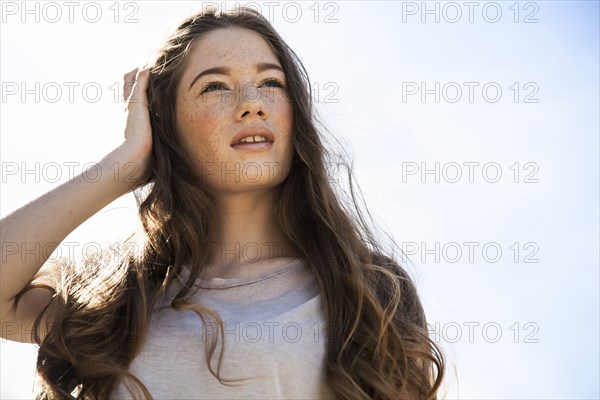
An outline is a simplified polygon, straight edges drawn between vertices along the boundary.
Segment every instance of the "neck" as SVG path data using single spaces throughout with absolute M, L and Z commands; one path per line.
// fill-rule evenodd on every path
M 277 221 L 275 210 L 278 196 L 277 190 L 261 190 L 222 194 L 217 199 L 217 230 L 215 243 L 211 247 L 212 257 L 203 277 L 222 277 L 247 276 L 259 273 L 277 264 L 277 259 L 298 257 L 297 252 L 293 245 L 284 235 Z

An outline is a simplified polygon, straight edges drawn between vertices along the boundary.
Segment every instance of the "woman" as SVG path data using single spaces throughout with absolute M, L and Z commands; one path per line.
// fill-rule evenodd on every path
M 40 343 L 37 371 L 39 378 L 38 398 L 374 398 L 436 398 L 444 373 L 443 355 L 428 336 L 425 316 L 414 286 L 404 269 L 386 255 L 368 228 L 352 196 L 349 208 L 332 188 L 325 168 L 327 159 L 312 113 L 310 83 L 301 62 L 262 16 L 248 8 L 226 13 L 202 12 L 186 20 L 169 39 L 151 67 L 124 75 L 128 113 L 124 142 L 99 162 L 100 170 L 120 168 L 119 174 L 105 174 L 94 184 L 81 175 L 9 215 L 2 222 L 2 240 L 32 246 L 60 242 L 81 223 L 115 199 L 135 189 L 144 236 L 132 239 L 120 262 L 111 262 L 101 255 L 83 265 L 44 265 L 46 258 L 2 255 L 2 323 L 13 323 L 23 330 L 22 341 Z

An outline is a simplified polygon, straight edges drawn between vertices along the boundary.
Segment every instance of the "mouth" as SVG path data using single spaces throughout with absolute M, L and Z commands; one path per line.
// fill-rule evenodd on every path
M 239 131 L 233 138 L 230 145 L 233 148 L 237 150 L 262 150 L 271 148 L 274 142 L 274 135 L 270 130 L 262 126 L 249 126 Z

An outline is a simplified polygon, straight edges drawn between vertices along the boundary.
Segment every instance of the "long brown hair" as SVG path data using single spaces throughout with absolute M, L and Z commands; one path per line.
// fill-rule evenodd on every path
M 151 171 L 148 182 L 134 192 L 143 226 L 143 235 L 137 247 L 131 247 L 116 261 L 102 253 L 83 264 L 65 261 L 48 285 L 35 279 L 17 298 L 33 287 L 46 287 L 55 291 L 57 318 L 51 322 L 43 342 L 38 334 L 40 317 L 34 327 L 36 340 L 40 346 L 37 364 L 38 399 L 70 398 L 107 399 L 123 376 L 131 378 L 147 398 L 151 397 L 144 385 L 126 370 L 143 344 L 153 307 L 185 264 L 190 267 L 188 280 L 172 301 L 171 306 L 178 310 L 194 310 L 203 320 L 207 315 L 217 320 L 222 332 L 224 327 L 216 314 L 198 304 L 191 304 L 186 300 L 192 286 L 209 260 L 210 244 L 214 237 L 215 211 L 214 199 L 177 140 L 175 121 L 175 92 L 185 59 L 194 41 L 210 30 L 235 26 L 250 29 L 260 34 L 278 57 L 286 76 L 288 97 L 293 109 L 293 161 L 287 177 L 279 187 L 280 195 L 276 210 L 278 221 L 287 239 L 296 246 L 319 286 L 327 325 L 326 371 L 328 383 L 339 398 L 381 399 L 413 398 L 436 399 L 444 374 L 444 357 L 437 345 L 429 338 L 426 318 L 414 284 L 408 274 L 375 237 L 357 199 L 348 168 L 349 193 L 345 198 L 333 185 L 326 167 L 331 158 L 323 145 L 313 107 L 310 81 L 302 63 L 262 15 L 248 8 L 223 13 L 210 11 L 194 15 L 183 22 L 158 54 L 150 74 L 149 99 L 153 140 Z M 207 363 L 211 371 L 223 385 L 234 381 L 222 377 Z M 207 356 L 207 362 L 214 353 L 214 345 Z

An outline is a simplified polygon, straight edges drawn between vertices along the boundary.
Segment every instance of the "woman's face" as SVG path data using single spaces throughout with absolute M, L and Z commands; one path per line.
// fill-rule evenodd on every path
M 180 141 L 209 186 L 217 192 L 241 191 L 275 186 L 283 181 L 287 175 L 293 154 L 292 141 L 292 108 L 285 91 L 286 77 L 275 54 L 265 40 L 256 32 L 238 27 L 213 30 L 195 41 L 186 59 L 183 72 L 176 93 L 176 122 Z

